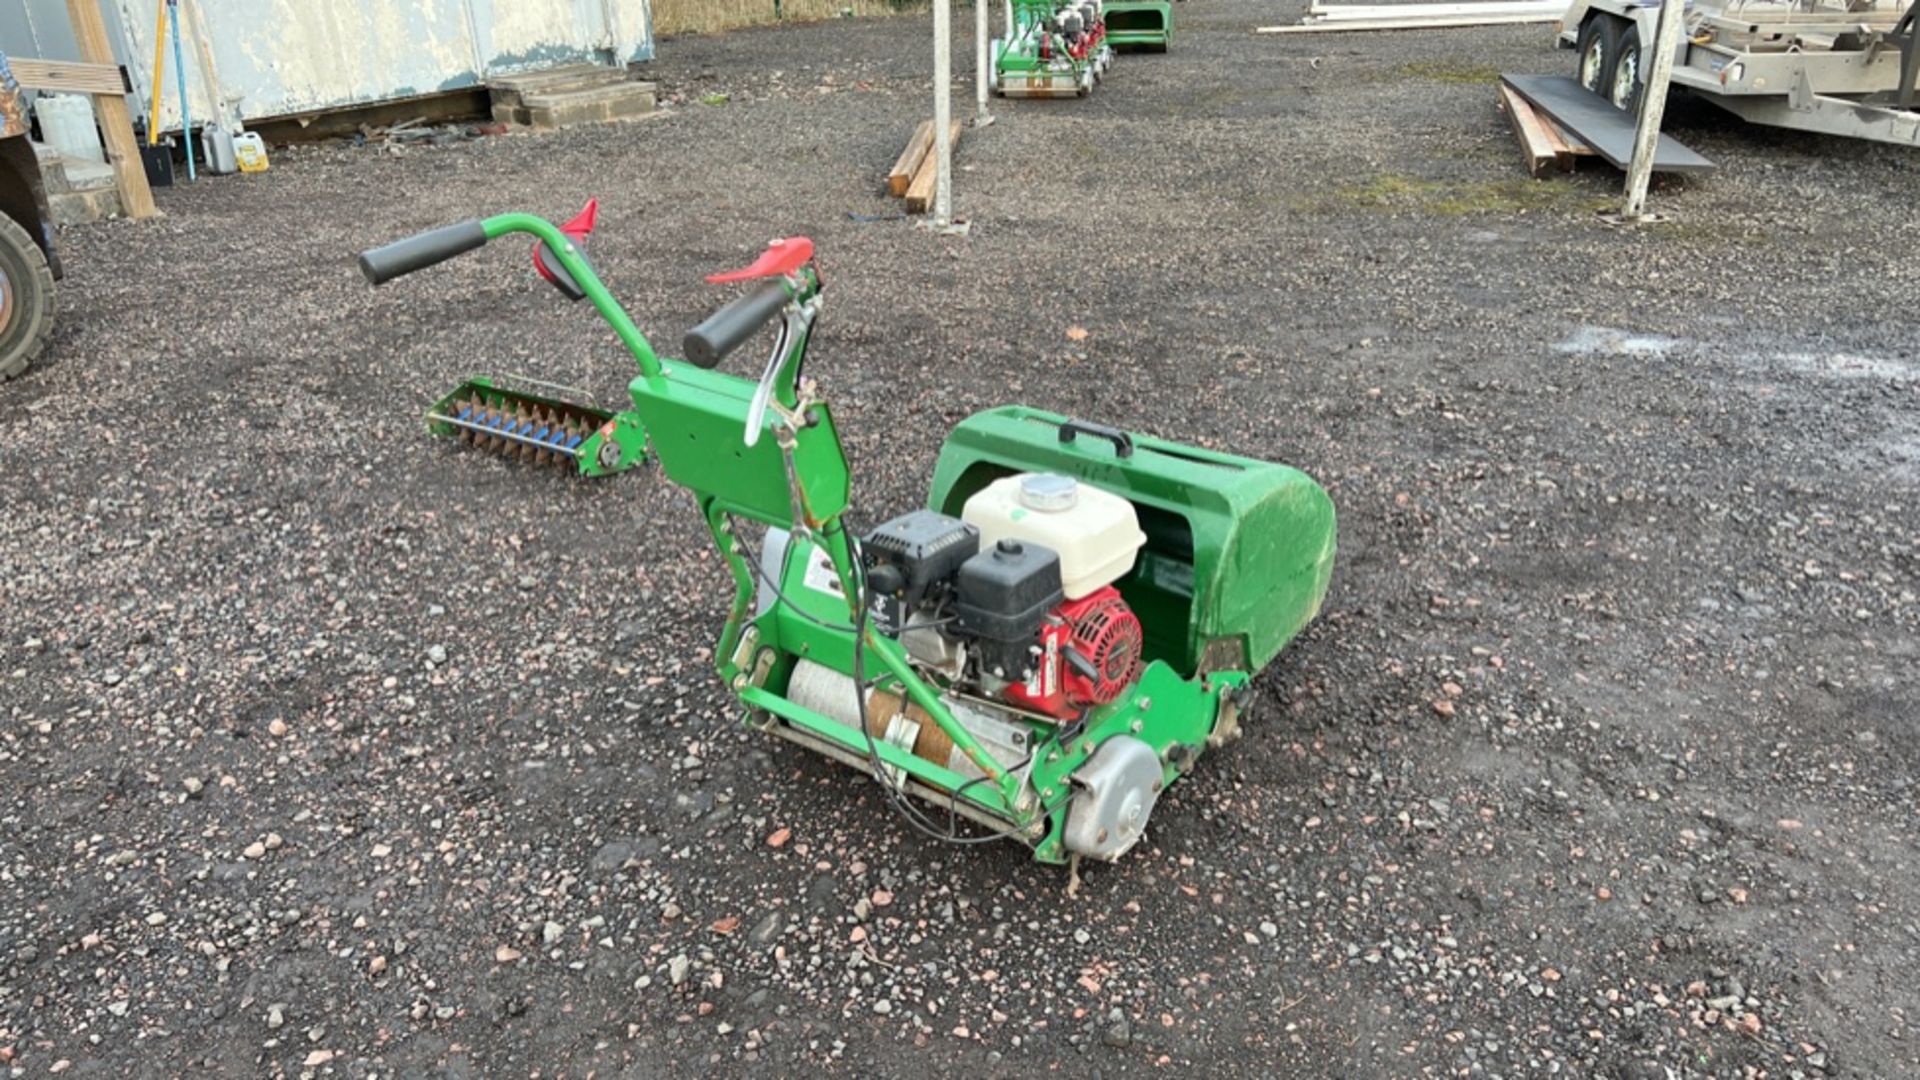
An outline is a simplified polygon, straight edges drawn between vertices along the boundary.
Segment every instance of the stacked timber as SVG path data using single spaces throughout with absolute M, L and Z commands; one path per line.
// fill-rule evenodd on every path
M 891 196 L 904 198 L 908 213 L 924 213 L 931 207 L 936 181 L 936 155 L 933 140 L 933 121 L 927 120 L 920 123 L 888 175 L 888 191 Z M 949 147 L 957 146 L 964 124 L 956 120 L 951 123 L 948 134 Z

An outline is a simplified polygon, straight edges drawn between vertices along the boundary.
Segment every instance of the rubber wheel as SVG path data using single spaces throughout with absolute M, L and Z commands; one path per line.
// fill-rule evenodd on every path
M 1641 65 L 1642 50 L 1637 28 L 1629 26 L 1619 38 L 1607 82 L 1607 98 L 1617 108 L 1630 113 L 1637 113 L 1642 90 Z
M 1613 17 L 1602 13 L 1596 13 L 1582 24 L 1577 40 L 1577 62 L 1576 79 L 1583 88 L 1602 97 L 1607 95 L 1607 83 L 1618 47 L 1620 25 Z
M 45 255 L 29 234 L 11 218 L 0 214 L 0 382 L 24 372 L 44 349 L 52 331 L 55 311 L 55 285 Z

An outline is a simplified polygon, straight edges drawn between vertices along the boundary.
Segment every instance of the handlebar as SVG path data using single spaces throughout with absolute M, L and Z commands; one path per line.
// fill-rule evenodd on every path
M 570 239 L 558 227 L 538 216 L 521 213 L 509 213 L 436 229 L 360 254 L 358 262 L 369 282 L 377 285 L 480 247 L 491 239 L 514 233 L 526 234 L 541 242 L 632 355 L 642 375 L 650 379 L 661 377 L 661 366 L 649 343 Z
M 754 335 L 758 330 L 782 311 L 790 300 L 788 288 L 778 280 L 769 281 L 753 291 L 728 303 L 686 333 L 683 342 L 684 358 L 697 366 L 710 369 Z
M 485 245 L 490 237 L 482 221 L 472 220 L 434 229 L 361 253 L 358 258 L 359 268 L 370 284 L 377 286 L 398 277 L 439 263 Z
M 376 286 L 483 246 L 491 239 L 514 233 L 532 235 L 590 302 L 632 355 L 643 378 L 660 379 L 664 370 L 645 337 L 602 282 L 577 245 L 555 225 L 533 214 L 509 213 L 437 228 L 359 254 L 358 265 L 369 283 Z M 786 282 L 771 280 L 720 309 L 687 334 L 685 343 L 688 361 L 710 369 L 796 299 L 804 303 L 819 291 L 818 277 L 810 270 L 798 269 L 812 253 L 811 242 L 800 240 L 781 245 L 775 255 L 795 263 L 775 266 Z M 796 343 L 795 360 L 804 349 L 804 333 Z M 775 371 L 789 366 L 777 358 Z

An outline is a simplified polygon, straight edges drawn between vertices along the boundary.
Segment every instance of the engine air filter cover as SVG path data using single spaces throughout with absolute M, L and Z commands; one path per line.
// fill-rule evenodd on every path
M 979 530 L 961 520 L 929 510 L 917 510 L 894 518 L 874 529 L 861 541 L 861 551 L 870 585 L 877 592 L 884 592 L 906 612 L 915 609 L 933 586 L 948 579 L 980 549 Z M 883 632 L 897 632 L 897 627 L 883 627 Z M 884 579 L 891 587 L 881 587 Z

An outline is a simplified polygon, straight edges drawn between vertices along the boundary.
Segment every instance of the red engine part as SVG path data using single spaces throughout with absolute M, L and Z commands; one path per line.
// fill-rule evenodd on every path
M 1009 685 L 1003 695 L 1013 705 L 1065 719 L 1076 717 L 1088 707 L 1112 702 L 1137 680 L 1142 663 L 1143 627 L 1115 588 L 1108 585 L 1076 601 L 1068 601 L 1053 610 L 1039 635 L 1041 654 L 1034 675 L 1025 683 Z

